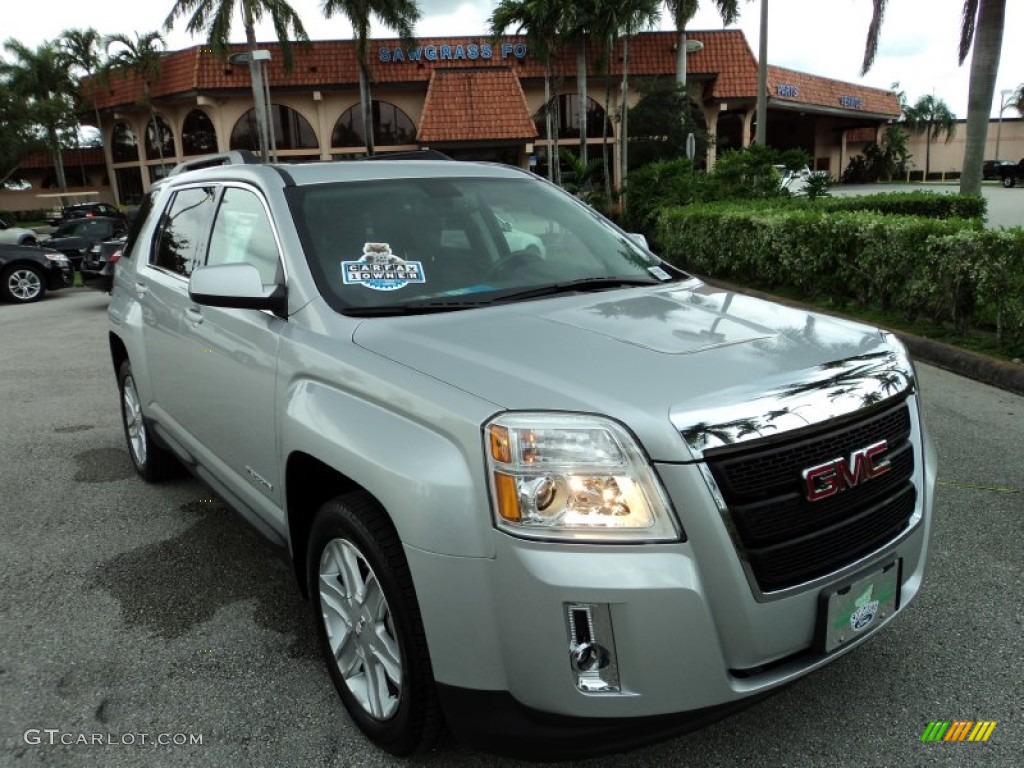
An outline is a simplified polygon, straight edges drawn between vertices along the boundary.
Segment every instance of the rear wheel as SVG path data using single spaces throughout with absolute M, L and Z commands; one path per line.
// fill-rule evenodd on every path
M 425 751 L 436 743 L 442 722 L 422 623 L 409 569 L 400 542 L 388 517 L 375 501 L 363 493 L 350 493 L 328 502 L 318 512 L 310 533 L 307 564 L 309 585 L 318 637 L 332 679 L 351 718 L 369 739 L 393 754 L 404 755 Z
M 46 289 L 44 276 L 40 268 L 27 264 L 16 264 L 5 269 L 0 277 L 0 298 L 17 303 L 28 303 L 40 300 L 45 294 Z
M 154 444 L 142 412 L 141 403 L 129 360 L 125 360 L 120 367 L 118 376 L 121 405 L 122 421 L 130 456 L 137 472 L 148 482 L 155 482 L 180 473 L 181 466 L 170 452 Z

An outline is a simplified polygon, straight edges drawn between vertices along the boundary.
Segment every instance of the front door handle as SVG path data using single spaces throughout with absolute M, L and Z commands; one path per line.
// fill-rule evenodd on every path
M 189 307 L 185 309 L 185 314 L 186 318 L 193 326 L 197 326 L 203 322 L 203 316 L 200 310 L 196 307 Z

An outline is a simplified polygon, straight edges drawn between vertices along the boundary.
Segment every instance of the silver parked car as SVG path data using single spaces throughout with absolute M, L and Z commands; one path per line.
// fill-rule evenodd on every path
M 231 153 L 182 165 L 148 192 L 117 266 L 109 309 L 110 342 L 130 455 L 140 475 L 152 482 L 183 464 L 289 554 L 301 589 L 309 597 L 327 667 L 351 719 L 376 743 L 400 756 L 430 748 L 443 727 L 480 748 L 544 760 L 631 747 L 717 718 L 852 651 L 899 615 L 918 593 L 924 572 L 936 475 L 935 454 L 922 423 L 914 369 L 902 345 L 888 332 L 723 291 L 679 271 L 567 193 L 527 172 L 499 165 L 426 159 L 264 166 L 245 154 Z

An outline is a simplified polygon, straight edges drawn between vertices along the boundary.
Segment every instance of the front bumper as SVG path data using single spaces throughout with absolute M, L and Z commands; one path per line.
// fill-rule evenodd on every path
M 526 541 L 497 533 L 494 559 L 446 557 L 406 546 L 419 598 L 440 698 L 453 733 L 486 750 L 544 759 L 595 754 L 623 749 L 698 727 L 773 692 L 860 645 L 898 615 L 916 596 L 923 578 L 931 522 L 929 513 L 935 485 L 934 454 L 926 437 L 923 465 L 917 478 L 922 512 L 919 522 L 893 544 L 829 578 L 768 598 L 753 589 L 699 467 L 692 465 L 660 465 L 656 468 L 672 498 L 688 500 L 677 511 L 688 539 L 674 544 L 599 546 Z M 828 654 L 819 641 L 823 595 L 898 559 L 900 566 L 898 611 L 877 618 L 865 632 Z M 571 661 L 571 640 L 566 611 L 579 603 L 607 606 L 619 690 L 599 693 L 581 689 Z

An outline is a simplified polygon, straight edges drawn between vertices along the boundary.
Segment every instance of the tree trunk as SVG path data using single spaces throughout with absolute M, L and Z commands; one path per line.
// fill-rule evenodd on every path
M 756 121 L 755 142 L 760 145 L 765 146 L 767 142 L 767 68 L 768 0 L 760 0 L 761 4 L 760 26 L 758 86 L 756 109 Z
M 968 114 L 966 128 L 967 132 L 960 184 L 960 194 L 977 195 L 981 193 L 982 170 L 989 122 L 989 115 L 994 95 L 1004 29 L 1006 0 L 980 0 L 974 39 L 969 84 Z
M 49 138 L 54 157 L 58 186 L 62 195 L 60 199 L 62 207 L 67 205 L 68 201 L 66 197 L 67 191 L 67 184 L 58 134 L 56 128 L 51 126 L 48 129 Z
M 93 89 L 92 98 L 96 121 L 96 126 L 100 133 L 101 151 L 103 152 L 105 169 L 115 205 L 119 204 L 120 200 L 118 186 L 116 182 L 116 174 L 112 168 L 111 156 L 108 151 L 107 143 L 104 139 L 100 112 L 98 106 L 98 102 L 96 98 L 96 90 L 97 84 L 95 80 L 95 75 L 89 73 L 91 78 L 93 78 Z
M 621 146 L 620 155 L 621 169 L 619 179 L 619 185 L 623 193 L 623 205 L 625 211 L 625 190 L 628 173 L 628 82 L 629 57 L 628 46 L 629 38 L 627 33 L 623 40 L 622 90 L 621 119 L 620 132 Z
M 610 64 L 614 51 L 614 40 L 610 35 L 607 42 L 607 51 L 605 71 L 606 87 L 605 110 L 605 118 L 602 124 L 602 158 L 605 194 L 610 206 L 612 199 L 612 190 L 609 158 L 608 153 L 608 134 L 611 93 L 611 83 Z
M 577 77 L 578 117 L 580 136 L 580 158 L 584 166 L 588 163 L 587 138 L 587 71 L 586 48 L 586 40 L 584 36 L 580 40 L 577 52 Z
M 554 146 L 552 127 L 551 81 L 551 75 L 550 58 L 546 63 L 544 82 L 545 96 L 544 95 L 545 113 L 546 145 L 547 147 L 547 175 L 549 181 L 554 181 Z
M 254 60 L 252 54 L 257 48 L 254 26 L 251 10 L 248 3 L 243 3 L 243 20 L 245 28 L 247 47 L 250 54 L 248 63 L 257 124 L 260 156 L 262 162 L 268 162 L 269 156 L 269 145 L 267 121 L 267 106 L 264 91 L 262 73 L 260 62 Z
M 933 139 L 933 138 L 930 126 L 926 134 L 926 166 L 923 181 L 927 182 L 930 171 L 930 149 Z
M 367 70 L 364 64 L 359 62 L 359 80 L 361 111 L 363 120 L 364 136 L 367 155 L 371 157 L 375 155 L 375 147 L 373 129 L 371 86 Z
M 685 88 L 687 80 L 687 58 L 686 47 L 687 41 L 685 29 L 678 30 L 676 58 L 676 84 Z

